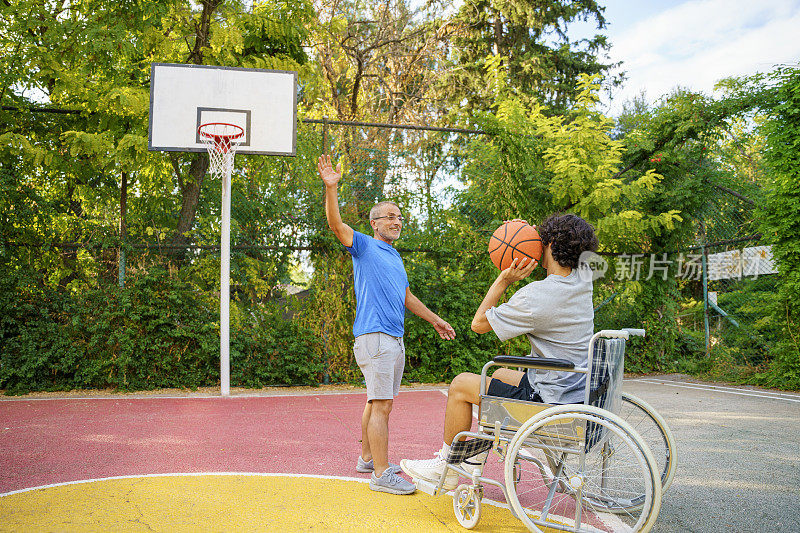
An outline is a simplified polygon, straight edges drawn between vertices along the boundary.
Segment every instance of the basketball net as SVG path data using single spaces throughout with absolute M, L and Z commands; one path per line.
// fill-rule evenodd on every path
M 224 123 L 210 123 L 201 125 L 198 130 L 201 140 L 205 145 L 209 155 L 209 171 L 217 178 L 229 177 L 232 173 L 234 157 L 238 147 L 244 139 L 244 131 L 240 126 Z

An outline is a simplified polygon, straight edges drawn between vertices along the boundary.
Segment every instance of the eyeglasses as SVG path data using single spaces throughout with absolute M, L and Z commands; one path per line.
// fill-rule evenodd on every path
M 374 217 L 372 220 L 383 219 L 387 219 L 391 222 L 397 221 L 398 219 L 401 223 L 405 220 L 403 216 L 389 215 L 385 216 Z

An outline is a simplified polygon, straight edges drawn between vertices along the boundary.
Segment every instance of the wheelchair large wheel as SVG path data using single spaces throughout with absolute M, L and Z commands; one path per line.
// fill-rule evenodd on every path
M 660 508 L 661 488 L 654 460 L 646 445 L 627 423 L 609 412 L 590 406 L 564 406 L 550 407 L 524 424 L 509 444 L 505 465 L 505 480 L 511 506 L 529 530 L 542 532 L 558 530 L 575 532 L 616 531 L 650 531 Z
M 671 484 L 675 473 L 677 461 L 675 441 L 670 429 L 661 415 L 646 402 L 635 396 L 623 392 L 619 415 L 624 420 L 642 437 L 650 449 L 657 464 L 657 469 L 661 477 L 662 491 L 666 491 Z

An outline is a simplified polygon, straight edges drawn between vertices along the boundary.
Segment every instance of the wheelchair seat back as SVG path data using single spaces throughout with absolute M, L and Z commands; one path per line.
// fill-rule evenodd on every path
M 597 338 L 592 348 L 592 358 L 589 368 L 590 377 L 587 383 L 587 404 L 595 406 L 615 413 L 619 410 L 621 399 L 621 389 L 624 367 L 625 340 L 617 338 Z
M 586 393 L 584 403 L 617 413 L 621 402 L 621 387 L 624 370 L 624 359 L 625 343 L 624 339 L 596 337 L 588 352 L 592 355 L 589 363 Z M 511 436 L 529 419 L 551 406 L 551 404 L 527 401 L 491 396 L 482 393 L 479 414 L 479 425 L 484 433 L 494 434 L 497 422 L 499 423 L 501 435 Z M 565 439 L 579 442 L 586 436 L 586 446 L 589 448 L 604 438 L 603 427 L 590 422 L 585 429 L 568 421 L 557 428 L 550 426 L 550 431 L 557 431 L 557 435 L 551 435 L 562 441 Z M 539 435 L 540 439 L 547 436 Z
M 591 348 L 592 358 L 589 370 L 591 375 L 587 381 L 587 403 L 615 414 L 618 414 L 621 403 L 622 385 L 624 369 L 625 340 L 618 338 L 606 338 L 598 337 Z M 587 451 L 604 439 L 605 427 L 589 421 L 586 428 L 587 437 L 585 446 Z

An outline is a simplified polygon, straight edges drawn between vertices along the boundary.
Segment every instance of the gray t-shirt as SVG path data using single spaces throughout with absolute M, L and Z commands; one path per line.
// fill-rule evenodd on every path
M 586 369 L 588 364 L 588 346 L 593 333 L 592 281 L 583 281 L 574 268 L 568 276 L 550 275 L 543 280 L 530 283 L 516 292 L 507 303 L 488 309 L 486 316 L 493 330 L 501 340 L 505 341 L 523 334 L 527 335 L 532 347 L 531 356 L 566 359 L 574 363 L 576 369 Z M 528 378 L 545 403 L 582 403 L 585 397 L 585 374 L 579 373 L 552 371 L 539 371 L 532 369 L 528 371 Z

